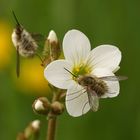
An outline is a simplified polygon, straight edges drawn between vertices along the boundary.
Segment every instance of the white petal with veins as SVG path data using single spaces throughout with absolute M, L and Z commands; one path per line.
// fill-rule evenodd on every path
M 65 70 L 65 68 L 71 71 L 71 64 L 69 64 L 69 62 L 65 60 L 57 60 L 55 61 L 54 61 L 48 65 L 47 66 L 45 69 L 44 73 L 45 77 L 49 82 L 50 83 L 56 87 L 64 89 L 67 89 L 75 83 L 75 82 L 76 81 L 72 80 L 72 76 L 69 72 Z
M 93 69 L 96 68 L 106 68 L 112 70 L 110 71 L 114 71 L 117 67 L 118 68 L 119 65 L 121 60 L 121 54 L 120 50 L 116 47 L 112 45 L 101 45 L 95 48 L 91 51 L 89 57 L 88 55 L 87 63 L 90 64 Z
M 88 100 L 88 96 L 86 90 L 84 88 L 77 84 L 78 85 L 76 85 L 72 88 L 67 90 L 66 99 L 66 106 L 68 113 L 72 116 L 77 117 L 82 115 L 86 113 L 90 110 L 90 108 Z
M 107 91 L 106 96 L 111 98 L 114 97 L 118 96 L 118 95 L 120 91 L 120 86 L 118 81 L 105 81 L 103 82 L 107 82 L 106 83 L 108 87 L 108 93 Z M 103 98 L 103 97 L 102 96 L 102 98 Z
M 67 60 L 71 62 L 75 65 L 77 65 L 85 60 L 89 53 L 91 48 L 90 45 L 90 43 L 87 37 L 81 32 L 77 30 L 71 30 L 67 32 L 64 37 L 63 43 L 63 47 L 64 55 L 66 59 Z

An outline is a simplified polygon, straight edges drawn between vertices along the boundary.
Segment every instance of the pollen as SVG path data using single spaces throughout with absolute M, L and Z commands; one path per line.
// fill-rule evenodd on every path
M 76 68 L 75 71 L 78 72 L 81 70 L 78 68 Z
M 72 71 L 73 74 L 77 77 L 81 75 L 86 75 L 90 73 L 91 71 L 91 69 L 86 65 L 82 63 L 80 64 L 76 66 L 75 65 Z M 73 78 L 75 80 L 76 80 L 74 76 Z

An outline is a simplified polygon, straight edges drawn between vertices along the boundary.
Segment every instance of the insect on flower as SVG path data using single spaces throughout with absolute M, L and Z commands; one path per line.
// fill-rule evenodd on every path
M 76 97 L 69 99 L 72 100 L 73 100 L 78 97 L 85 93 L 87 93 L 88 97 L 88 100 L 83 107 L 82 112 L 83 112 L 85 107 L 87 103 L 89 103 L 91 110 L 95 112 L 96 111 L 98 110 L 99 106 L 99 101 L 100 97 L 104 95 L 107 91 L 108 93 L 108 87 L 106 83 L 103 81 L 118 81 L 125 80 L 128 78 L 125 76 L 109 76 L 99 77 L 87 75 L 83 75 L 79 76 L 78 77 L 68 70 L 69 69 L 63 68 L 75 77 L 77 82 L 78 82 L 78 84 L 82 86 L 85 89 L 81 89 L 84 91 L 82 92 L 81 93 L 81 94 Z M 69 96 L 78 93 L 76 92 L 69 94 Z M 108 94 L 112 94 L 114 93 L 110 93 Z M 69 101 L 68 99 L 67 101 Z
M 67 90 L 65 104 L 66 102 L 66 108 L 68 112 L 71 116 L 76 117 L 80 116 L 86 113 L 90 110 L 97 111 L 99 106 L 99 98 L 112 98 L 118 96 L 120 92 L 120 88 L 119 81 L 127 78 L 123 76 L 115 76 L 115 72 L 120 68 L 120 64 L 122 56 L 119 48 L 113 45 L 106 44 L 100 45 L 91 50 L 90 42 L 86 35 L 81 32 L 74 29 L 67 32 L 64 37 L 63 42 L 63 50 L 65 59 L 56 60 L 47 65 L 44 71 L 45 78 L 53 85 L 59 88 Z
M 16 69 L 17 77 L 19 77 L 20 71 L 20 58 L 19 54 L 20 55 L 24 57 L 28 57 L 32 58 L 35 55 L 39 56 L 36 52 L 36 51 L 38 47 L 38 45 L 36 41 L 38 41 L 38 39 L 42 38 L 42 35 L 38 34 L 30 34 L 19 22 L 14 12 L 15 11 L 12 11 L 14 18 L 16 22 L 16 26 L 14 30 L 13 29 L 12 37 L 12 41 L 17 51 L 17 67 Z

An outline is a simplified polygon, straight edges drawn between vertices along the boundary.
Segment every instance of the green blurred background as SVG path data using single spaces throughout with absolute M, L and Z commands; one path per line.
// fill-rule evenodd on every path
M 33 113 L 31 105 L 36 97 L 47 95 L 48 91 L 47 83 L 43 76 L 43 70 L 38 59 L 34 59 L 30 60 L 22 59 L 21 66 L 21 76 L 18 80 L 16 77 L 15 70 L 16 51 L 11 42 L 11 35 L 15 22 L 11 13 L 12 8 L 14 10 L 19 20 L 28 31 L 41 33 L 47 35 L 51 29 L 55 30 L 61 42 L 65 33 L 69 30 L 74 28 L 80 30 L 86 34 L 89 38 L 93 47 L 102 44 L 112 44 L 118 46 L 122 52 L 123 56 L 121 64 L 121 68 L 118 73 L 119 74 L 128 76 L 129 80 L 121 82 L 121 90 L 120 94 L 117 98 L 109 99 L 102 99 L 100 102 L 100 110 L 96 113 L 90 112 L 83 116 L 78 118 L 73 118 L 66 113 L 59 117 L 57 135 L 57 140 L 115 140 L 140 140 L 140 112 L 139 73 L 140 37 L 140 0 L 38 0 L 0 0 L 0 140 L 13 140 L 16 138 L 16 134 L 24 129 L 29 122 L 35 119 L 42 119 L 42 125 L 40 140 L 45 139 L 47 124 L 46 118 Z

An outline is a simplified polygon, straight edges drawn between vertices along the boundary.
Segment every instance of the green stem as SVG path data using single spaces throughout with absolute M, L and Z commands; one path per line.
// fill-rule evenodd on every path
M 50 113 L 48 115 L 48 124 L 47 135 L 47 139 L 45 140 L 55 140 L 56 125 L 57 123 L 57 116 L 54 114 L 53 113 L 51 110 Z M 54 93 L 53 96 L 52 102 L 59 101 L 60 96 L 61 92 L 59 91 L 58 93 Z

